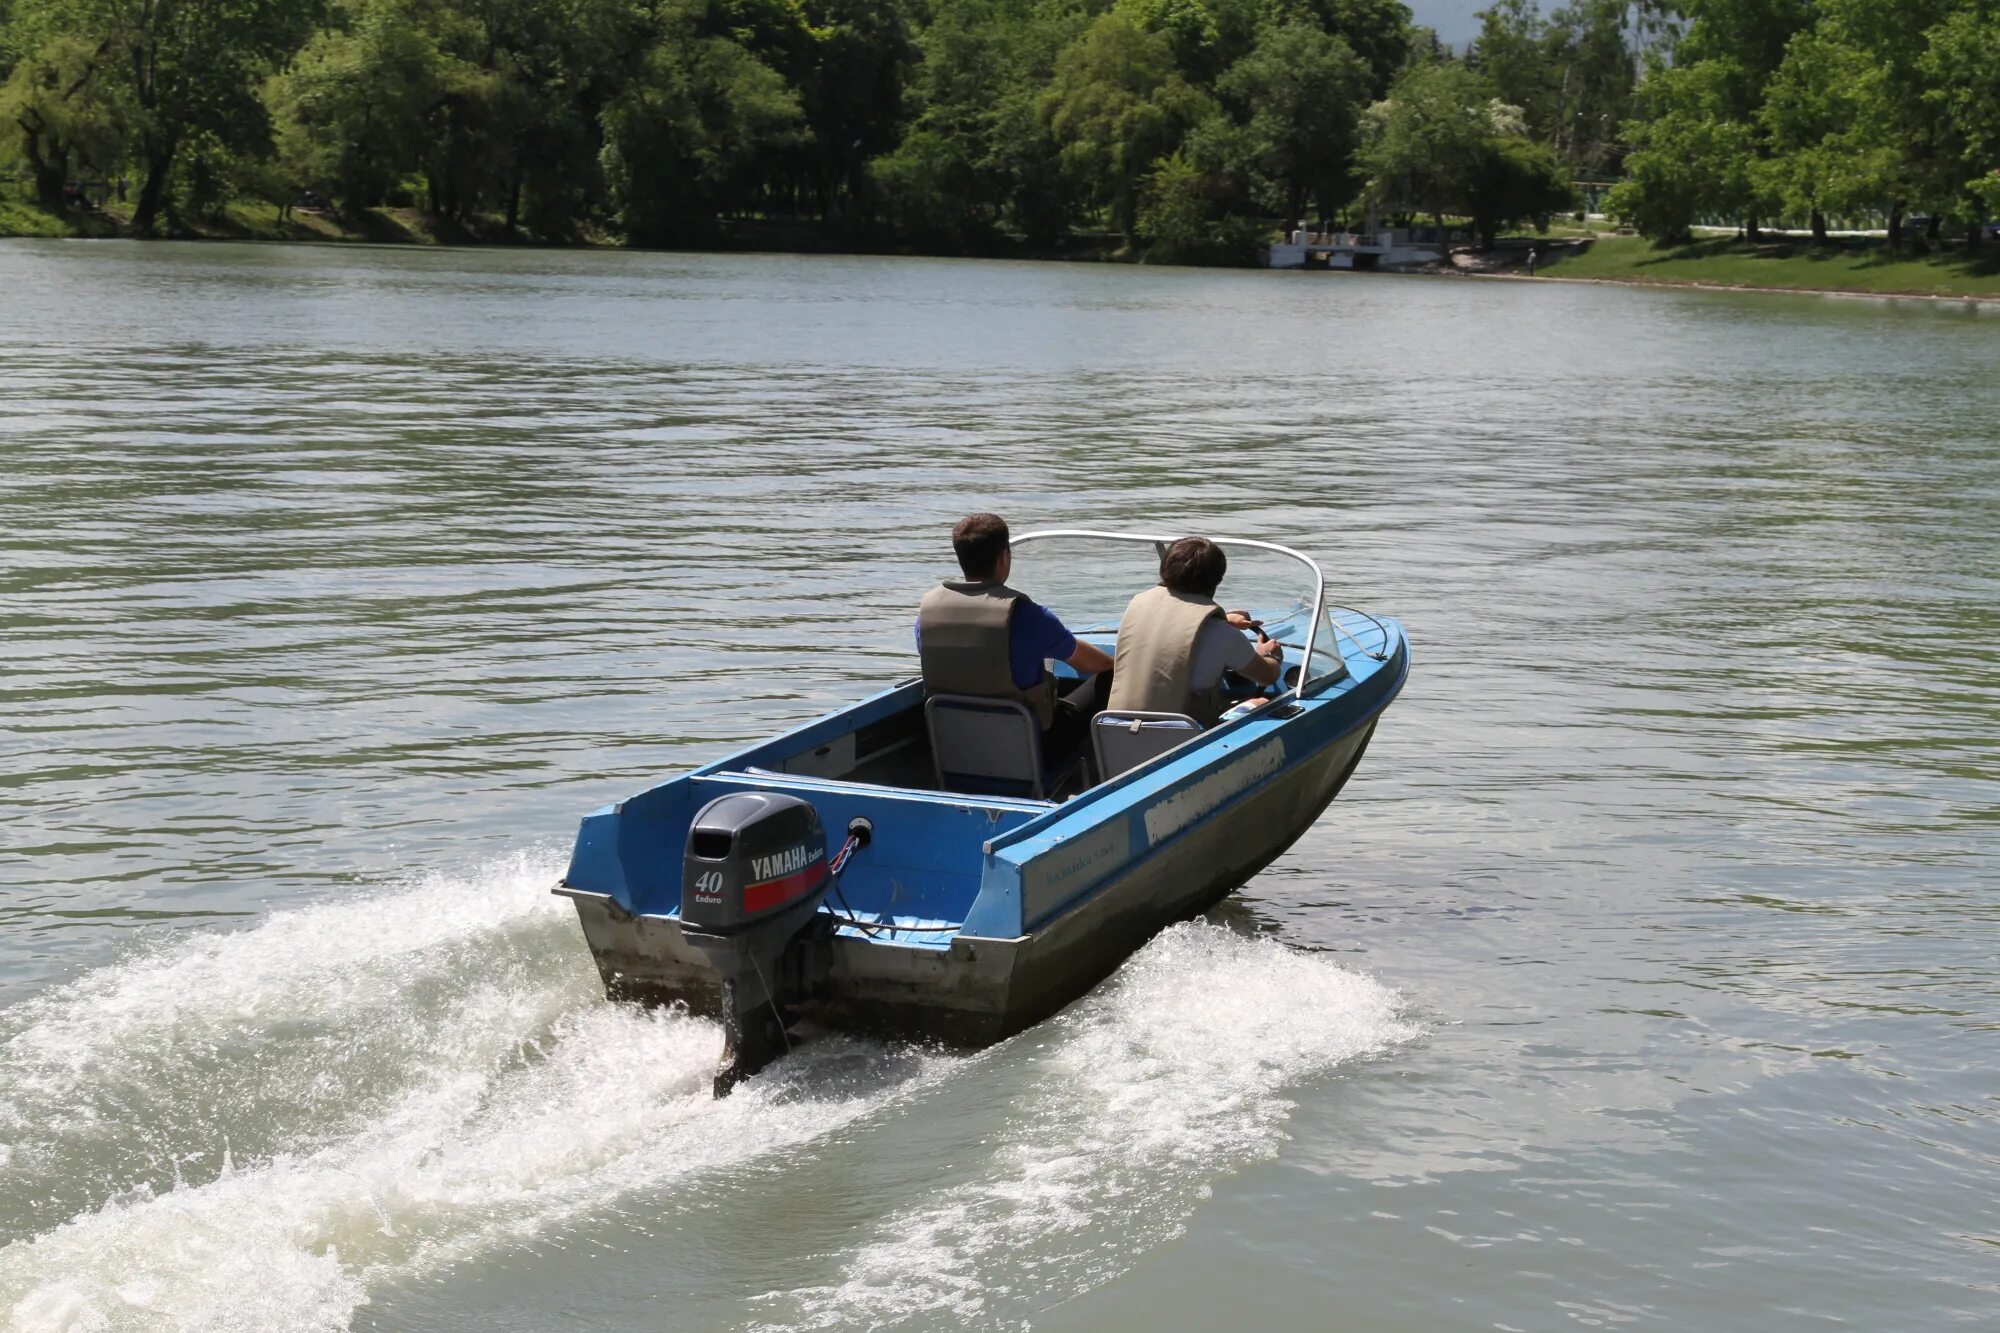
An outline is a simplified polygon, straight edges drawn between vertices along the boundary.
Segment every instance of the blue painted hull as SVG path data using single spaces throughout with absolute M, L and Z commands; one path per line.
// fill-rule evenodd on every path
M 1093 986 L 1162 927 L 1208 909 L 1284 852 L 1319 816 L 1355 771 L 1379 718 L 1408 677 L 1407 643 L 1392 620 L 1373 643 L 1355 640 L 1346 674 L 1222 726 L 1168 756 L 1058 805 L 899 788 L 815 774 L 861 757 L 859 771 L 867 772 L 870 743 L 891 757 L 921 692 L 913 682 L 587 817 L 560 892 L 572 898 L 610 995 L 715 1013 L 720 990 L 705 957 L 682 940 L 678 918 L 680 846 L 694 809 L 728 790 L 783 790 L 814 802 L 830 829 L 861 813 L 876 825 L 875 842 L 856 858 L 841 887 L 846 907 L 862 920 L 897 927 L 887 935 L 842 925 L 835 937 L 829 976 L 800 1012 L 827 1025 L 978 1044 L 999 1040 L 1054 1013 Z

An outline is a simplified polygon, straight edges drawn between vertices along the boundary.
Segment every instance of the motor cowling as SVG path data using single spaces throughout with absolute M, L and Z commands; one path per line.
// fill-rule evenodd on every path
M 829 880 L 826 838 L 819 816 L 811 803 L 784 794 L 744 792 L 721 796 L 700 809 L 690 829 L 684 860 L 681 918 L 684 929 L 706 934 L 735 935 L 772 918 L 796 914 L 803 903 L 814 909 Z
M 725 1046 L 713 1085 L 719 1097 L 790 1048 L 789 1027 L 793 1006 L 811 997 L 825 974 L 831 925 L 817 917 L 832 880 L 823 825 L 811 803 L 775 792 L 741 792 L 719 797 L 702 808 L 691 824 L 685 849 L 680 924 L 684 939 L 707 957 L 720 981 Z

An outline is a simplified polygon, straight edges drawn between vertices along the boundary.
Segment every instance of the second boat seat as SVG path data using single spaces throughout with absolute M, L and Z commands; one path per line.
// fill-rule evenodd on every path
M 1201 734 L 1202 728 L 1194 718 L 1183 714 L 1133 711 L 1115 712 L 1107 710 L 1093 718 L 1091 733 L 1101 781 L 1107 781 L 1143 764 Z

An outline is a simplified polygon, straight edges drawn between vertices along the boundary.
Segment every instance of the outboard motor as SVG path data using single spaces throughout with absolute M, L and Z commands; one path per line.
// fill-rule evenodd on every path
M 815 969 L 810 929 L 832 879 L 824 830 L 812 804 L 780 793 L 744 792 L 721 796 L 702 808 L 691 825 L 685 854 L 680 923 L 687 942 L 702 950 L 721 977 L 726 1045 L 713 1087 L 720 1097 L 789 1048 L 783 1005 L 810 992 Z

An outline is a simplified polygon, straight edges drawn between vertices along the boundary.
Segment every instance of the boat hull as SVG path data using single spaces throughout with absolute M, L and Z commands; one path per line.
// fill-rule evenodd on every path
M 842 935 L 833 940 L 827 974 L 813 997 L 797 1005 L 800 1015 L 833 1027 L 971 1045 L 990 1044 L 1043 1020 L 1088 991 L 1165 926 L 1205 912 L 1286 851 L 1339 793 L 1362 758 L 1376 723 L 1373 714 L 1218 812 L 1127 862 L 1086 897 L 1025 934 L 1011 938 L 959 934 L 945 950 Z M 705 956 L 686 942 L 674 917 L 628 914 L 610 894 L 563 888 L 574 903 L 609 996 L 717 1014 L 720 1004 L 720 982 Z

